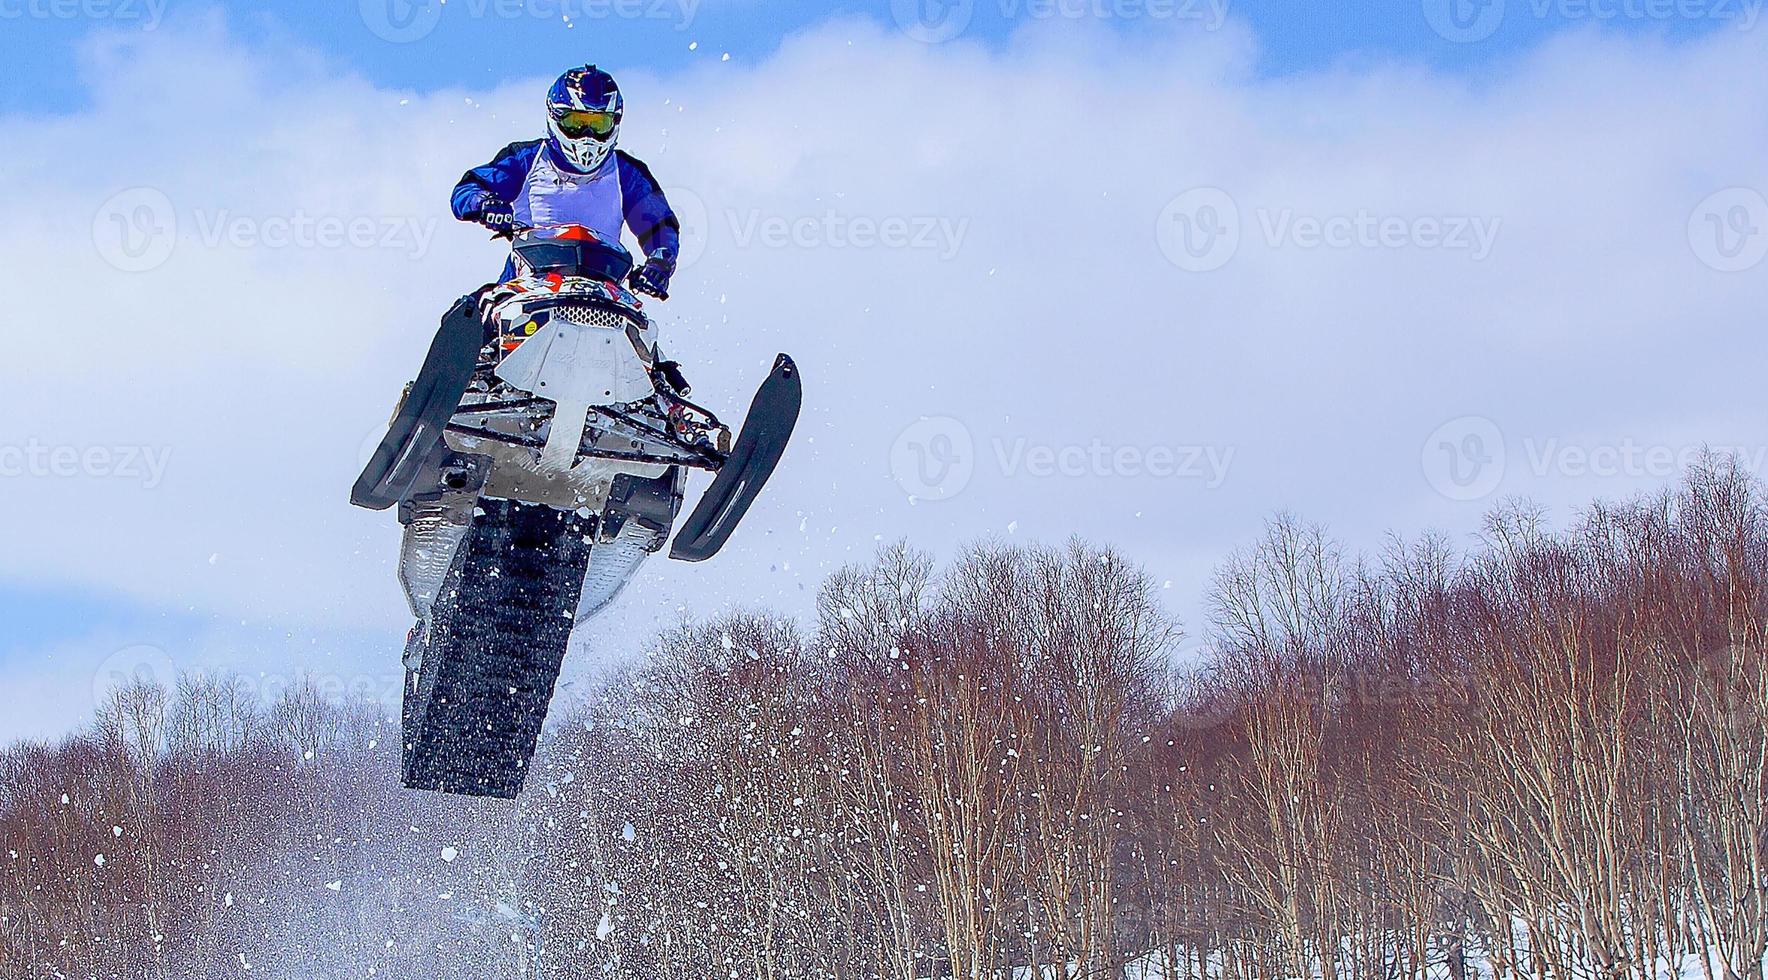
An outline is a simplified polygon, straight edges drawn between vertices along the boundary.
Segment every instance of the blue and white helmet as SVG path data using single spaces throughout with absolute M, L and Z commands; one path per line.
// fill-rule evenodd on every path
M 619 123 L 623 113 L 623 101 L 617 85 L 610 75 L 592 64 L 569 70 L 554 83 L 547 95 L 549 142 L 555 154 L 573 167 L 585 173 L 597 170 L 613 151 L 617 141 Z

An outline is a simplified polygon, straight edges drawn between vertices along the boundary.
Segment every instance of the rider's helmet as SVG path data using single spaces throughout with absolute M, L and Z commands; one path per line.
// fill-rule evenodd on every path
M 554 83 L 547 95 L 549 142 L 555 154 L 572 167 L 584 173 L 593 172 L 602 165 L 614 150 L 623 109 L 623 101 L 617 85 L 610 75 L 592 64 L 569 70 Z

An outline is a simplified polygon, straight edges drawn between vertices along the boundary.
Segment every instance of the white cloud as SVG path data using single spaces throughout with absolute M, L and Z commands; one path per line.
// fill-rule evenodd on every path
M 659 318 L 703 399 L 737 417 L 776 349 L 796 354 L 806 373 L 807 409 L 794 450 L 724 557 L 707 567 L 651 565 L 592 643 L 607 650 L 680 613 L 726 603 L 803 609 L 825 569 L 868 556 L 880 535 L 942 548 L 988 533 L 1049 540 L 1075 532 L 1125 546 L 1190 614 L 1215 560 L 1279 507 L 1326 519 L 1364 543 L 1387 527 L 1471 529 L 1481 507 L 1432 490 L 1425 436 L 1462 415 L 1491 418 L 1509 446 L 1501 489 L 1566 504 L 1662 482 L 1650 471 L 1600 477 L 1531 463 L 1542 439 L 1588 447 L 1766 442 L 1754 387 L 1768 264 L 1728 275 L 1703 265 L 1688 236 L 1695 206 L 1725 187 L 1768 188 L 1760 32 L 1668 45 L 1589 30 L 1566 35 L 1479 84 L 1402 64 L 1270 80 L 1254 75 L 1255 42 L 1240 30 L 1127 38 L 1070 24 L 1028 26 L 1006 49 L 919 44 L 860 21 L 838 21 L 794 39 L 757 66 L 722 63 L 676 76 L 623 72 L 632 99 L 624 138 L 693 214 L 706 247 Z M 400 629 L 393 520 L 345 505 L 360 457 L 450 299 L 496 272 L 499 250 L 445 213 L 457 174 L 535 130 L 542 78 L 479 92 L 401 93 L 333 74 L 309 52 L 239 47 L 218 20 L 94 43 L 89 61 L 95 106 L 73 118 L 0 117 L 0 143 L 17 150 L 0 190 L 0 268 L 9 296 L 3 446 L 151 449 L 167 461 L 156 487 L 122 477 L 7 476 L 0 577 L 118 591 L 148 603 L 315 629 Z M 121 273 L 94 247 L 94 222 L 108 200 L 137 187 L 163 193 L 179 225 L 172 255 L 151 271 Z M 1218 188 L 1238 213 L 1239 246 L 1219 269 L 1192 273 L 1168 260 L 1188 219 L 1168 204 L 1194 187 Z M 254 236 L 304 216 L 408 231 L 382 248 L 246 248 L 204 244 L 203 232 L 235 218 Z M 922 415 L 949 419 L 974 448 L 967 484 L 949 500 L 910 500 L 892 466 L 937 465 L 946 443 L 898 440 Z M 1447 243 L 1448 226 L 1479 221 L 1489 256 Z M 1186 467 L 1210 451 L 1230 458 L 1219 488 Z M 162 220 L 152 199 L 130 198 L 124 222 Z

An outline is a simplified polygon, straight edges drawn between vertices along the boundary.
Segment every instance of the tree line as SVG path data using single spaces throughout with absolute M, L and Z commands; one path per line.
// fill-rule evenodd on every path
M 1520 504 L 1494 511 L 1471 554 L 1431 535 L 1351 557 L 1318 528 L 1282 517 L 1217 572 L 1203 658 L 1177 658 L 1180 633 L 1146 574 L 1114 552 L 1076 541 L 1060 547 L 975 546 L 944 567 L 904 545 L 827 579 L 810 625 L 760 611 L 685 624 L 665 634 L 548 729 L 522 799 L 513 804 L 406 793 L 397 788 L 398 724 L 381 705 L 329 700 L 310 682 L 262 703 L 239 677 L 183 676 L 171 691 L 142 681 L 116 690 L 91 732 L 0 752 L 0 976 L 13 977 L 266 977 L 963 978 L 1224 978 L 1761 978 L 1768 947 L 1768 653 L 1764 638 L 1768 543 L 1762 488 L 1727 459 L 1711 459 L 1670 492 L 1593 508 L 1562 530 Z

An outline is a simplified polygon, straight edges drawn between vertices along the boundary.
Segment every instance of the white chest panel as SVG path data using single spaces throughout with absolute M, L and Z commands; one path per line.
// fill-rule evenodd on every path
M 583 225 L 614 242 L 619 242 L 624 222 L 623 194 L 620 186 L 618 160 L 611 155 L 594 173 L 585 175 L 574 174 L 556 165 L 549 148 L 544 146 L 537 154 L 514 207 L 516 221 L 534 227 L 551 227 L 563 225 Z

